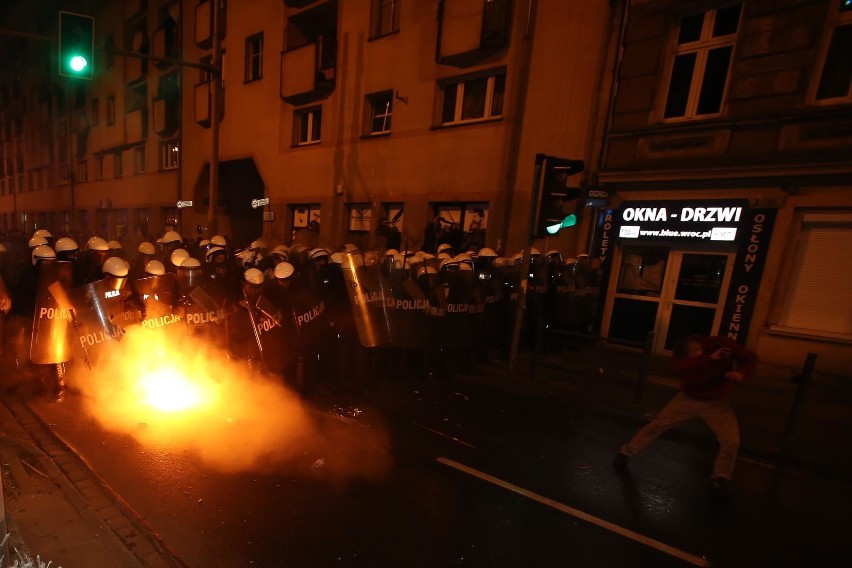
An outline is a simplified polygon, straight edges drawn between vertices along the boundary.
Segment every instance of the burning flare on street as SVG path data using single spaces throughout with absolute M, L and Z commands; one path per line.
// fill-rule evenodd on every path
M 223 349 L 210 345 L 210 340 L 196 337 L 185 326 L 176 325 L 171 329 L 130 328 L 120 342 L 110 344 L 90 371 L 78 365 L 72 381 L 82 390 L 87 411 L 107 429 L 129 434 L 146 446 L 167 451 L 191 450 L 210 466 L 226 472 L 254 470 L 269 471 L 297 468 L 305 462 L 309 465 L 322 458 L 330 477 L 379 476 L 388 466 L 386 435 L 382 429 L 338 420 L 308 408 L 296 394 L 284 387 L 279 377 L 269 377 L 249 372 L 244 361 L 232 361 Z

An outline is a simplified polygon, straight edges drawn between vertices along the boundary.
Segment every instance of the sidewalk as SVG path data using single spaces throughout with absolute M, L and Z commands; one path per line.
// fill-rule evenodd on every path
M 2 459 L 2 482 L 5 499 L 6 531 L 9 535 L 8 554 L 0 566 L 6 568 L 19 559 L 16 549 L 35 561 L 37 557 L 54 567 L 72 568 L 83 567 L 111 568 L 136 567 L 176 568 L 184 565 L 172 555 L 143 522 L 91 472 L 90 468 L 70 449 L 58 440 L 51 430 L 20 400 L 4 396 L 0 401 L 0 455 Z
M 761 364 L 754 375 L 733 389 L 732 400 L 741 428 L 741 457 L 814 472 L 835 480 L 852 481 L 852 455 L 847 450 L 852 444 L 852 376 L 844 377 L 820 374 L 818 359 L 813 379 L 804 388 L 798 413 L 794 418 L 790 436 L 785 436 L 799 385 L 791 378 L 802 370 Z M 562 340 L 561 351 L 539 355 L 534 378 L 530 378 L 532 353 L 520 352 L 515 372 L 510 370 L 505 362 L 492 362 L 479 368 L 471 375 L 454 375 L 460 380 L 482 383 L 518 394 L 573 404 L 633 420 L 637 426 L 650 420 L 678 391 L 679 379 L 667 358 L 653 357 L 648 361 L 645 380 L 638 392 L 639 398 L 636 403 L 637 384 L 644 359 L 642 349 L 611 344 L 599 339 L 572 338 Z M 675 428 L 670 435 L 716 443 L 711 431 L 697 420 Z

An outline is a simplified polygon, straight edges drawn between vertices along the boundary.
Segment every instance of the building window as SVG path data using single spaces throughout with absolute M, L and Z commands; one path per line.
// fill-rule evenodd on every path
M 818 82 L 813 98 L 817 101 L 843 102 L 852 99 L 852 59 L 849 55 L 852 51 L 852 0 L 837 0 L 837 11 L 833 14 L 830 37 L 824 47 L 824 54 Z
M 372 211 L 372 205 L 368 202 L 363 203 L 352 203 L 348 205 L 349 214 L 348 217 L 348 231 L 352 232 L 363 233 L 369 232 L 371 227 Z
M 663 119 L 687 119 L 715 115 L 720 113 L 742 9 L 741 3 L 726 7 L 681 17 L 671 61 Z
M 456 253 L 470 251 L 476 251 L 485 246 L 485 240 L 489 214 L 488 203 L 469 203 L 453 202 L 434 204 L 435 216 L 432 223 L 425 230 L 423 250 L 429 252 L 435 252 L 440 244 L 450 244 Z
M 133 148 L 132 154 L 133 158 L 133 170 L 134 174 L 140 174 L 146 172 L 146 147 L 144 145 Z
M 479 121 L 498 118 L 502 116 L 506 77 L 505 72 L 492 74 L 464 80 L 451 82 L 444 82 L 442 86 L 443 92 L 441 115 L 441 124 L 446 125 Z
M 122 177 L 123 173 L 122 160 L 122 151 L 118 151 L 114 153 L 114 177 L 118 178 Z
M 389 134 L 391 130 L 391 122 L 393 106 L 393 95 L 392 91 L 386 91 L 384 92 L 371 94 L 366 96 L 366 115 L 367 121 L 365 134 L 369 135 Z
M 161 169 L 164 170 L 176 169 L 179 165 L 179 148 L 177 140 L 170 140 L 161 143 Z
M 400 0 L 372 0 L 371 11 L 371 23 L 370 38 L 376 38 L 399 31 L 399 10 Z
M 295 239 L 298 231 L 308 230 L 318 234 L 320 233 L 321 208 L 319 204 L 307 204 L 303 205 L 291 205 L 291 215 L 292 239 Z
M 105 68 L 109 68 L 113 66 L 115 62 L 115 56 L 114 51 L 116 46 L 115 42 L 115 38 L 114 34 L 110 34 L 104 41 L 104 45 L 103 58 Z
M 106 112 L 106 121 L 107 125 L 111 125 L 115 123 L 116 112 L 115 103 L 115 96 L 111 95 L 107 97 Z
M 88 177 L 87 160 L 80 160 L 77 164 L 77 177 L 76 182 L 84 182 L 88 181 Z
M 96 161 L 96 179 L 104 179 L 105 175 L 104 171 L 105 167 L 105 159 L 103 155 L 99 155 L 95 157 Z
M 91 101 L 91 113 L 89 119 L 91 126 L 96 126 L 99 122 L 99 114 L 100 110 L 99 105 L 99 99 L 94 97 Z
M 852 277 L 852 214 L 818 214 L 804 214 L 794 265 L 797 269 L 789 271 L 789 283 L 778 323 L 772 330 L 832 338 L 852 339 L 852 296 L 849 292 L 848 283 Z
M 322 112 L 321 107 L 312 107 L 308 109 L 299 109 L 294 112 L 294 145 L 298 146 L 314 144 L 321 142 L 321 122 Z
M 248 37 L 245 41 L 245 81 L 248 82 L 257 80 L 262 78 L 263 44 L 263 32 Z

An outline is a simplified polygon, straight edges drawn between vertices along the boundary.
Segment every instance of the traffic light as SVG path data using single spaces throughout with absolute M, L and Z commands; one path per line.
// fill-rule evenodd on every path
M 65 11 L 59 11 L 58 69 L 61 76 L 88 79 L 93 79 L 94 25 L 94 17 Z
M 541 180 L 534 227 L 534 237 L 543 238 L 557 234 L 560 229 L 575 225 L 578 221 L 578 215 L 566 209 L 566 205 L 576 204 L 582 193 L 581 189 L 577 187 L 567 187 L 567 181 L 569 177 L 582 172 L 584 168 L 584 162 L 580 160 L 572 160 L 539 154 L 536 158 L 541 164 Z

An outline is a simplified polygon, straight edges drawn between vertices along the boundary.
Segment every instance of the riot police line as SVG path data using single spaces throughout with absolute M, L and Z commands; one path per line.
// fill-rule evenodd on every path
M 445 243 L 433 254 L 420 251 L 363 251 L 350 244 L 335 252 L 298 244 L 269 247 L 262 238 L 235 251 L 221 235 L 188 247 L 173 230 L 154 243 L 144 242 L 130 256 L 116 243 L 93 236 L 81 249 L 71 238 L 52 239 L 45 231 L 29 239 L 31 267 L 19 276 L 13 301 L 32 309 L 32 322 L 23 335 L 29 337 L 29 359 L 34 365 L 50 368 L 51 389 L 58 400 L 64 395 L 64 376 L 70 363 L 92 368 L 132 325 L 154 330 L 182 326 L 184 330 L 226 350 L 230 356 L 279 376 L 294 389 L 307 392 L 322 386 L 358 389 L 381 377 L 470 369 L 472 363 L 508 353 L 522 282 L 521 256 L 501 257 L 489 248 L 457 254 Z M 529 339 L 531 330 L 547 325 L 578 332 L 587 331 L 597 310 L 597 273 L 586 254 L 564 261 L 556 250 L 543 255 L 532 249 L 523 326 Z

